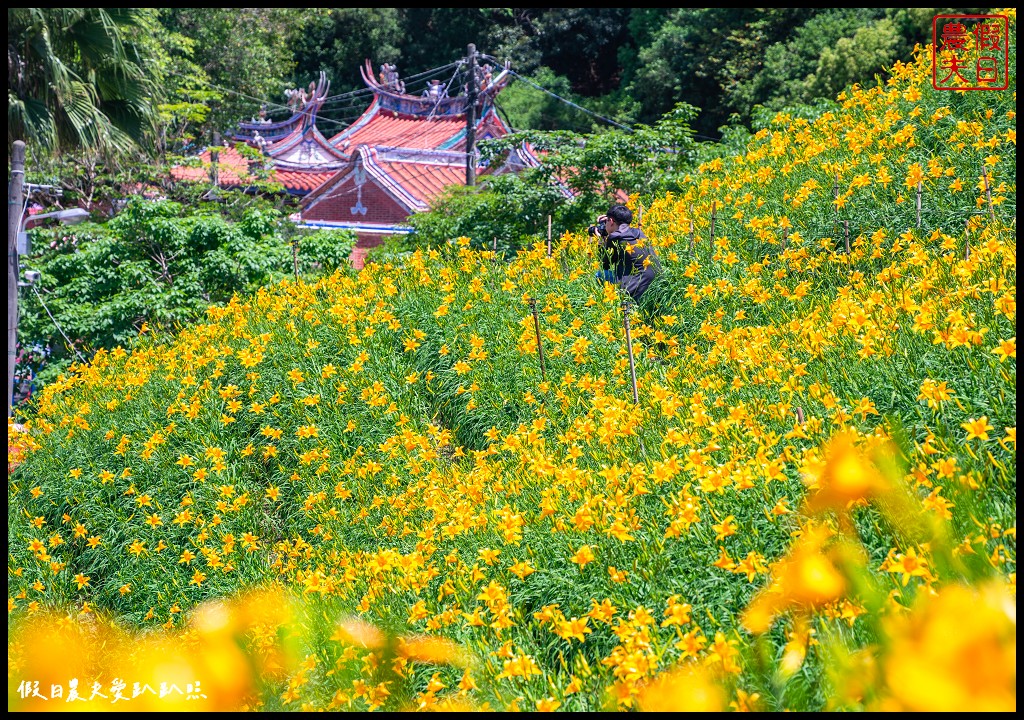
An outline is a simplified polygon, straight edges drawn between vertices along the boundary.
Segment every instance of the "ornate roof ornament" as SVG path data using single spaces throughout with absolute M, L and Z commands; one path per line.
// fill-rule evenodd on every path
M 270 144 L 287 137 L 299 126 L 304 133 L 314 125 L 317 113 L 327 96 L 330 84 L 324 71 L 320 71 L 318 80 L 310 82 L 308 88 L 295 88 L 285 90 L 286 106 L 294 113 L 285 121 L 273 122 L 268 119 L 266 102 L 262 104 L 258 117 L 248 122 L 239 122 L 239 130 L 235 134 L 236 139 L 253 142 L 256 131 Z
M 442 84 L 440 80 L 431 80 L 429 85 L 423 91 L 423 97 L 436 101 L 449 96 L 448 93 L 447 87 Z
M 401 94 L 405 94 L 405 84 L 399 77 L 397 67 L 393 64 L 385 63 L 380 66 L 380 72 L 379 77 L 381 85 L 394 92 Z
M 266 148 L 268 144 L 266 139 L 257 131 L 253 135 L 252 142 L 262 153 L 266 153 Z
M 285 91 L 288 106 L 293 109 L 293 112 L 302 116 L 303 130 L 307 129 L 315 122 L 316 114 L 326 98 L 330 84 L 324 71 L 320 71 L 318 82 L 311 81 L 307 89 L 290 89 Z
M 360 71 L 366 85 L 375 92 L 380 109 L 403 115 L 426 118 L 450 117 L 466 114 L 467 97 L 463 94 L 451 96 L 450 88 L 439 80 L 432 80 L 420 95 L 407 94 L 404 83 L 398 78 L 397 67 L 387 63 L 380 66 L 380 72 L 375 74 L 368 58 Z M 497 74 L 491 65 L 477 66 L 478 100 L 482 117 L 488 103 L 492 102 L 494 97 L 511 79 L 510 66 L 507 61 Z

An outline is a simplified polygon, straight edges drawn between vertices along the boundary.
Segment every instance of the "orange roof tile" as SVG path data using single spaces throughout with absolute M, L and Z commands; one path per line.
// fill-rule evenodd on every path
M 404 147 L 420 149 L 436 149 L 443 145 L 464 130 L 466 126 L 465 120 L 461 118 L 440 118 L 428 119 L 397 116 L 388 111 L 379 111 L 363 125 L 354 130 L 351 135 L 341 134 L 332 138 L 332 144 L 338 149 L 355 147 L 361 144 L 372 146 Z
M 317 172 L 294 170 L 272 170 L 270 174 L 271 179 L 284 185 L 287 190 L 302 193 L 307 193 L 317 188 L 335 174 L 336 170 Z M 250 186 L 248 163 L 235 148 L 229 147 L 220 152 L 218 160 L 220 182 L 221 186 Z M 182 181 L 209 182 L 210 150 L 204 150 L 198 157 L 203 163 L 202 167 L 175 166 L 171 170 L 172 178 Z
M 428 204 L 448 186 L 465 184 L 466 176 L 465 166 L 457 166 L 421 163 L 401 162 L 388 162 L 378 161 L 377 164 L 396 182 L 419 201 Z
M 325 172 L 317 172 L 290 170 L 291 171 L 277 170 L 273 176 L 273 179 L 285 186 L 287 189 L 306 193 L 314 190 L 336 174 L 337 170 L 332 170 Z

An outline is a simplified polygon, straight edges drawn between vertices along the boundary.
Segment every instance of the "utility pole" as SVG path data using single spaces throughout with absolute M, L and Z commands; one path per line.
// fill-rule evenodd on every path
M 7 412 L 8 418 L 12 417 L 12 409 L 14 385 L 14 374 L 17 352 L 18 302 L 18 255 L 17 240 L 22 221 L 25 153 L 25 143 L 19 140 L 13 143 L 11 162 L 11 177 L 9 187 L 8 218 L 8 351 Z
M 475 186 L 476 182 L 475 147 L 475 132 L 477 93 L 476 76 L 476 49 L 475 44 L 468 44 L 469 78 L 467 92 L 467 98 L 466 119 L 467 123 L 466 134 L 466 186 Z
M 211 180 L 215 188 L 219 187 L 219 150 L 211 150 Z M 213 136 L 213 147 L 219 147 L 221 142 L 221 137 L 219 131 L 214 131 Z

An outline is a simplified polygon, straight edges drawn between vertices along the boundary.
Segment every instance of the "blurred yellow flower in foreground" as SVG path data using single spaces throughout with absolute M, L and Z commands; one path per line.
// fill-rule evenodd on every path
M 402 657 L 421 662 L 438 665 L 452 665 L 460 667 L 469 667 L 471 657 L 461 646 L 445 638 L 430 636 L 406 636 L 398 638 L 397 645 L 397 654 Z
M 853 502 L 868 499 L 885 491 L 889 485 L 873 464 L 854 446 L 852 434 L 844 432 L 833 438 L 825 449 L 823 466 L 817 471 L 812 470 L 808 475 L 810 489 L 814 491 L 809 495 L 805 509 L 812 514 L 828 509 L 844 510 Z
M 889 617 L 886 629 L 891 639 L 883 668 L 888 694 L 879 704 L 879 710 L 957 712 L 1014 711 L 1016 707 L 1016 600 L 1004 583 L 996 582 L 975 588 L 959 585 L 946 586 L 934 596 L 922 592 L 910 612 Z
M 724 712 L 727 708 L 727 699 L 725 691 L 712 672 L 697 666 L 683 666 L 658 675 L 641 690 L 638 699 L 639 709 L 644 712 L 669 712 L 684 711 L 707 712 Z
M 139 634 L 130 633 L 102 618 L 73 620 L 62 616 L 41 616 L 26 626 L 13 628 L 9 645 L 9 670 L 45 689 L 46 699 L 28 696 L 8 707 L 13 710 L 52 710 L 63 701 L 51 699 L 56 687 L 65 688 L 68 697 L 73 686 L 82 697 L 73 708 L 88 710 L 176 711 L 187 710 L 203 711 L 240 710 L 255 697 L 257 676 L 265 681 L 294 663 L 278 652 L 245 653 L 241 640 L 262 628 L 278 628 L 291 622 L 292 617 L 284 593 L 261 589 L 228 601 L 213 601 L 197 608 L 188 626 L 182 632 Z M 126 706 L 115 696 L 123 691 Z
M 779 615 L 791 609 L 809 611 L 839 599 L 846 591 L 847 581 L 836 563 L 836 551 L 825 551 L 825 545 L 832 533 L 821 527 L 812 527 L 807 529 L 795 543 L 785 557 L 772 566 L 772 583 L 756 595 L 741 616 L 742 625 L 750 632 L 761 633 L 769 629 Z

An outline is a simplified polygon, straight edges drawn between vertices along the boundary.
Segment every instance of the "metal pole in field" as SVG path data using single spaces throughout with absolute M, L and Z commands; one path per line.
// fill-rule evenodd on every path
M 634 358 L 631 340 L 631 332 L 629 316 L 629 300 L 623 300 L 622 305 L 625 333 L 630 371 L 633 400 L 635 405 L 639 404 Z
M 994 209 L 993 209 L 990 185 L 984 163 L 982 165 L 982 175 L 984 183 L 984 188 L 986 193 L 990 217 L 993 222 L 995 220 Z
M 547 243 L 547 255 L 550 257 L 552 253 L 552 217 L 549 213 L 548 218 Z
M 689 220 L 689 245 L 688 249 L 691 253 L 694 249 L 695 235 L 695 229 L 693 217 L 693 207 L 691 203 L 688 210 Z
M 11 158 L 11 176 L 9 188 L 8 215 L 8 348 L 7 415 L 9 419 L 12 415 L 14 383 L 14 375 L 17 356 L 18 302 L 18 270 L 17 239 L 21 226 L 23 210 L 24 169 L 25 157 L 25 143 L 19 140 L 13 143 Z
M 298 235 L 294 236 L 292 241 L 293 263 L 294 269 L 295 281 L 298 282 L 299 273 L 298 264 Z
M 467 87 L 466 112 L 466 186 L 476 186 L 476 168 L 475 149 L 476 140 L 475 135 L 477 100 L 478 95 L 476 74 L 477 62 L 476 44 L 468 44 L 467 53 L 469 63 Z
M 917 182 L 916 195 L 916 227 L 919 229 L 921 225 L 922 190 L 922 182 Z
M 714 252 L 715 227 L 716 221 L 716 201 L 712 200 L 712 207 L 710 227 L 709 248 L 709 254 Z
M 546 372 L 544 360 L 538 314 L 536 307 L 536 299 L 530 297 L 529 302 L 534 320 L 539 360 L 543 380 L 546 381 Z

